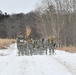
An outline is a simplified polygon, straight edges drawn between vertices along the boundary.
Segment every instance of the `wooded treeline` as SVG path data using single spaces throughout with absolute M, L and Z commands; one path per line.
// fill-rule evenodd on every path
M 32 32 L 32 38 L 35 39 L 45 38 L 46 39 L 50 36 L 55 36 L 56 38 L 56 42 L 58 46 L 68 46 L 73 45 L 71 46 L 76 46 L 76 0 L 53 0 L 55 1 L 49 0 L 42 0 L 41 5 L 40 5 L 35 8 L 37 9 L 26 14 L 22 13 L 15 14 L 9 15 L 6 13 L 4 13 L 6 14 L 0 13 L 0 17 L 2 17 L 3 14 L 4 16 L 3 18 L 0 18 L 0 37 L 3 38 L 16 38 L 16 36 L 20 34 L 24 34 L 25 32 L 25 28 L 28 24 L 31 28 Z

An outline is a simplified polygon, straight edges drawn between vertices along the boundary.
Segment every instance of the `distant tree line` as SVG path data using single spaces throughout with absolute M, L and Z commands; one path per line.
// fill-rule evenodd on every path
M 26 14 L 22 13 L 14 14 L 10 15 L 6 13 L 4 15 L 1 10 L 0 19 L 0 38 L 15 38 L 19 35 L 25 35 L 25 30 L 26 26 L 30 26 L 32 31 L 32 33 L 31 34 L 33 39 L 35 39 L 40 38 L 41 34 L 42 33 L 38 33 L 37 29 L 38 30 L 36 23 L 36 21 L 35 16 L 36 16 L 33 11 L 30 12 Z
M 31 28 L 32 32 L 31 34 L 33 39 L 42 39 L 42 38 L 46 39 L 50 36 L 55 36 L 56 38 L 56 42 L 58 46 L 76 46 L 76 0 L 53 0 L 55 1 L 49 0 L 42 0 L 41 5 L 37 6 L 35 10 L 30 12 L 26 14 L 22 13 L 14 14 L 10 15 L 6 13 L 4 15 L 1 11 L 0 14 L 0 38 L 16 38 L 18 34 L 19 35 L 21 34 L 25 35 L 25 29 L 28 24 Z
M 76 0 L 42 0 L 41 5 L 39 4 L 36 9 L 35 12 L 36 13 L 38 17 L 37 18 L 37 23 L 35 24 L 39 24 L 38 25 L 42 31 L 41 34 L 42 32 L 42 37 L 44 38 L 48 38 L 50 36 L 55 36 L 56 38 L 56 42 L 58 46 L 76 46 Z

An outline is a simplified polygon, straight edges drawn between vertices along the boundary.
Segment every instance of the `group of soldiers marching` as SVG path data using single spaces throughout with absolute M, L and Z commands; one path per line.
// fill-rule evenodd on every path
M 18 53 L 19 57 L 21 55 L 35 55 L 40 54 L 38 55 L 46 54 L 46 56 L 49 50 L 49 55 L 54 54 L 55 44 L 56 44 L 55 41 L 55 37 L 51 36 L 47 39 L 45 39 L 33 40 L 31 36 L 31 30 L 29 26 L 27 26 L 25 32 L 26 35 L 24 36 L 19 36 L 17 39 L 17 43 Z
M 55 53 L 54 51 L 56 43 L 55 42 L 55 38 L 54 37 L 50 37 L 47 39 L 33 40 L 31 37 L 29 41 L 25 40 L 22 41 L 24 42 L 20 45 L 21 44 L 17 44 L 18 51 L 18 55 L 20 56 L 23 55 L 21 56 L 26 55 L 41 55 L 46 54 L 47 56 L 47 54 L 51 55 Z

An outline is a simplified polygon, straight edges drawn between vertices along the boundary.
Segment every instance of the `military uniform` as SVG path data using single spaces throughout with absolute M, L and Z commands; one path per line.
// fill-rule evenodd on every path
M 56 46 L 55 40 L 55 36 L 54 38 L 53 36 L 49 38 L 49 52 L 50 56 L 52 54 L 54 54 L 55 44 Z
M 48 40 L 44 40 L 43 45 L 46 55 L 47 55 L 47 51 L 49 44 Z

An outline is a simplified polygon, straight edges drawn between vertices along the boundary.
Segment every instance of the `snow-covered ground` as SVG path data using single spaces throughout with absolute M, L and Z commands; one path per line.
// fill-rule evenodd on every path
M 76 75 L 76 54 L 72 54 L 67 52 L 57 50 L 55 51 L 56 55 L 41 55 L 25 56 L 15 56 L 17 55 L 17 51 L 16 44 L 11 45 L 8 49 L 4 50 L 0 50 L 0 75 Z

